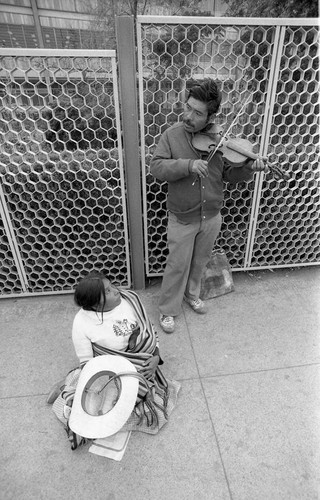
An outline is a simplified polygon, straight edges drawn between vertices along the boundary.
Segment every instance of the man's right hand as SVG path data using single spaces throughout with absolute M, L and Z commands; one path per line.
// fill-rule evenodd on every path
M 199 177 L 203 178 L 208 176 L 208 165 L 207 161 L 201 160 L 202 159 L 197 159 L 196 161 L 195 159 L 191 168 L 191 172 L 194 174 L 198 175 Z

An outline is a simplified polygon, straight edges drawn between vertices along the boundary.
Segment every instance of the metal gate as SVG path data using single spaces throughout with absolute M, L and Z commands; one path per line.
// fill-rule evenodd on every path
M 130 286 L 130 268 L 122 153 L 118 90 L 115 51 L 102 51 L 27 49 L 0 49 L 0 90 L 1 104 L 0 129 L 0 295 L 20 295 L 70 292 L 81 276 L 92 270 L 104 270 L 117 285 Z
M 227 128 L 244 102 L 248 102 L 231 132 L 236 136 L 248 138 L 256 147 L 256 152 L 268 157 L 271 163 L 277 164 L 290 175 L 290 181 L 276 180 L 272 174 L 259 173 L 251 183 L 226 189 L 221 236 L 217 244 L 225 249 L 234 270 L 274 268 L 319 264 L 320 260 L 319 235 L 318 96 L 317 26 L 314 19 L 242 19 L 186 17 L 154 17 L 140 16 L 138 20 L 138 51 L 140 98 L 141 141 L 144 188 L 145 255 L 148 276 L 157 276 L 163 273 L 167 253 L 166 232 L 166 184 L 161 184 L 152 177 L 148 169 L 149 161 L 162 132 L 181 117 L 186 87 L 190 79 L 201 80 L 207 77 L 217 79 L 221 85 L 223 99 L 220 113 L 216 119 Z
M 135 183 L 125 181 L 119 106 L 117 70 L 122 64 L 113 51 L 25 49 L 0 49 L 0 297 L 71 292 L 80 277 L 92 269 L 105 270 L 114 282 L 125 287 L 131 286 L 131 261 L 133 272 L 142 275 L 143 257 L 138 245 L 131 245 L 133 255 L 129 258 L 128 222 L 126 200 L 137 226 L 130 226 L 131 239 L 140 235 L 143 223 L 146 271 L 147 276 L 161 276 L 167 255 L 166 228 L 166 185 L 158 183 L 148 172 L 149 162 L 161 133 L 181 117 L 186 89 L 190 79 L 215 78 L 220 82 L 224 100 L 217 120 L 224 126 L 229 125 L 244 101 L 248 103 L 232 131 L 234 135 L 248 137 L 258 152 L 290 174 L 289 182 L 276 180 L 271 174 L 257 174 L 252 182 L 231 189 L 226 187 L 221 236 L 217 244 L 225 249 L 234 270 L 257 269 L 314 265 L 320 262 L 319 235 L 318 103 L 317 30 L 313 19 L 246 19 L 140 16 L 137 23 L 140 138 L 142 173 L 143 222 L 136 205 L 130 206 L 130 199 L 140 200 Z M 130 148 L 127 148 L 126 168 L 134 175 Z M 131 41 L 126 51 L 134 57 L 134 48 Z M 128 146 L 128 136 L 127 128 L 122 141 Z M 124 63 L 122 78 L 129 79 Z M 138 125 L 138 116 L 131 114 L 130 118 Z M 133 69 L 131 86 L 135 87 L 135 75 Z M 133 264 L 138 252 L 139 263 Z M 137 139 L 135 149 L 140 151 Z

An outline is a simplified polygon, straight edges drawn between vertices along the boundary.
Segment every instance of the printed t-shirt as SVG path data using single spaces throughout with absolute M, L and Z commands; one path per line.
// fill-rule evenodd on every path
M 89 311 L 82 309 L 77 313 L 74 319 L 72 331 L 72 338 L 76 353 L 81 363 L 93 357 L 92 346 L 92 342 L 104 347 L 116 350 L 124 350 L 127 348 L 130 335 L 134 329 L 138 324 L 135 313 L 131 305 L 123 298 L 121 298 L 121 303 L 111 311 L 100 313 L 102 312 Z

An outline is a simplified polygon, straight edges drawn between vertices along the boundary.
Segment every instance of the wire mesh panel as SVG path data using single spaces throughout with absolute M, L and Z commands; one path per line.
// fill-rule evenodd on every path
M 320 227 L 319 171 L 319 91 L 317 42 L 318 30 L 314 27 L 283 27 L 283 46 L 278 77 L 275 82 L 275 94 L 268 139 L 267 153 L 272 160 L 279 163 L 291 176 L 288 182 L 276 182 L 269 174 L 262 184 L 261 196 L 253 242 L 250 267 L 312 264 L 320 261 L 319 231 Z
M 26 283 L 19 285 L 16 279 L 7 280 L 12 270 L 9 262 L 12 257 L 7 240 L 11 238 L 1 229 L 0 249 L 2 260 L 0 275 L 1 293 L 66 291 L 72 289 L 79 279 L 91 270 L 104 270 L 117 285 L 130 286 L 130 274 L 120 128 L 115 59 L 114 51 L 100 51 L 101 55 L 73 51 L 60 53 L 41 51 L 20 51 L 15 55 L 1 51 L 0 78 L 1 111 L 0 180 L 3 192 L 2 202 L 6 208 L 18 247 L 18 266 L 25 271 Z M 8 266 L 2 264 L 8 260 Z
M 138 36 L 141 107 L 141 122 L 144 126 L 142 141 L 145 153 L 145 241 L 147 260 L 147 274 L 152 277 L 163 272 L 167 254 L 166 229 L 166 184 L 158 182 L 149 172 L 149 163 L 160 136 L 166 128 L 181 119 L 188 86 L 209 77 L 218 80 L 223 96 L 222 105 L 216 120 L 226 131 L 240 110 L 239 118 L 230 129 L 231 136 L 249 139 L 255 152 L 262 154 L 265 137 L 269 131 L 267 113 L 273 87 L 269 76 L 276 71 L 281 30 L 279 23 L 266 23 L 260 26 L 243 22 L 239 25 L 229 24 L 226 18 L 218 25 L 215 18 L 181 18 L 175 22 L 173 17 L 168 22 L 140 16 Z M 235 186 L 226 186 L 222 230 L 217 244 L 224 247 L 234 269 L 248 268 L 248 251 L 253 234 L 252 227 L 255 223 L 256 204 L 261 192 L 261 175 L 257 175 L 253 181 Z M 290 187 L 275 180 L 269 173 L 265 179 L 267 193 L 263 193 L 263 203 L 268 203 L 272 218 L 279 204 L 287 205 L 286 193 L 290 191 L 291 198 L 295 198 Z M 273 163 L 280 164 L 285 171 L 294 171 L 293 165 L 283 155 L 285 147 L 270 147 L 267 152 L 273 154 L 270 158 Z M 294 59 L 299 65 L 301 54 L 305 57 L 305 66 L 316 60 L 309 54 L 315 49 L 310 37 L 303 42 Z M 263 237 L 263 244 L 259 248 L 255 245 L 255 253 L 258 259 L 258 266 L 271 265 L 265 258 L 259 260 L 261 254 L 270 255 L 269 240 Z M 305 140 L 313 143 L 315 130 L 311 126 L 311 108 L 314 104 L 315 93 L 308 91 L 309 95 L 313 94 L 308 123 L 304 128 Z M 275 125 L 284 111 L 286 116 L 281 118 L 286 127 L 293 104 L 280 109 L 275 106 Z M 286 142 L 300 143 L 301 128 L 287 129 Z M 304 161 L 308 162 L 315 153 L 314 146 L 301 148 L 305 151 Z M 297 99 L 296 94 L 301 91 L 301 83 L 293 83 L 291 100 Z M 270 217 L 266 216 L 262 206 L 260 213 L 261 219 L 261 229 L 267 225 Z M 297 50 L 296 43 L 288 34 L 288 50 Z M 289 261 L 276 258 L 271 264 L 281 265 Z M 273 242 L 281 248 L 282 232 Z M 297 251 L 295 262 L 302 262 L 305 258 Z M 277 130 L 272 128 L 273 145 L 276 144 Z M 306 212 L 314 210 L 313 199 L 309 204 Z M 302 200 L 305 194 L 299 192 Z M 308 78 L 313 70 L 309 69 Z M 314 33 L 314 28 L 310 28 L 310 32 Z

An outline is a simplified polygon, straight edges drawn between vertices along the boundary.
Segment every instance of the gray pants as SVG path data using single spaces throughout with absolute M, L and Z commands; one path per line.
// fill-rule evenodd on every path
M 174 214 L 170 213 L 168 224 L 168 243 L 169 253 L 163 278 L 159 303 L 159 310 L 161 314 L 176 316 L 181 313 L 181 306 L 184 295 L 192 299 L 198 299 L 200 293 L 202 273 L 210 258 L 215 241 L 221 228 L 221 214 L 207 220 L 193 223 L 186 223 L 180 222 Z

